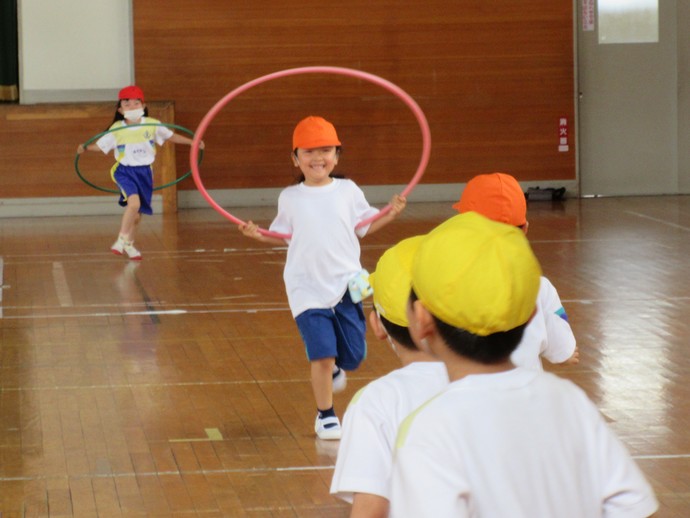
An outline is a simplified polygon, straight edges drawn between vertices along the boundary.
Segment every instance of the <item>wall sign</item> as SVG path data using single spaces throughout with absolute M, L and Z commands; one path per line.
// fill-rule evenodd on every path
M 568 131 L 568 119 L 562 116 L 559 120 L 559 137 L 558 152 L 569 152 Z
M 596 0 L 582 0 L 582 10 L 581 14 L 582 24 L 582 31 L 593 31 L 595 27 L 595 6 Z

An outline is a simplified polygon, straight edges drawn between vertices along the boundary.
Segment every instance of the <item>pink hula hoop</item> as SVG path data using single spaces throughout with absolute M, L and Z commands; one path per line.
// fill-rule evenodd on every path
M 190 153 L 190 165 L 194 181 L 201 194 L 214 209 L 227 219 L 239 225 L 246 223 L 218 205 L 209 194 L 201 181 L 198 164 L 199 146 L 205 132 L 211 122 L 221 109 L 233 99 L 248 90 L 260 84 L 276 79 L 294 75 L 313 73 L 322 73 L 348 76 L 362 79 L 382 87 L 392 93 L 404 102 L 414 115 L 419 125 L 422 135 L 423 146 L 420 161 L 414 175 L 400 195 L 406 198 L 418 183 L 423 175 L 429 160 L 431 145 L 431 137 L 428 123 L 423 112 L 414 99 L 398 86 L 378 76 L 357 70 L 348 68 L 325 66 L 313 66 L 288 69 L 265 75 L 244 84 L 233 90 L 226 95 L 212 107 L 202 120 L 195 132 Z M 359 223 L 357 228 L 367 225 L 389 212 L 391 208 L 389 203 L 375 215 Z M 278 233 L 259 228 L 261 234 L 282 239 L 289 239 L 291 235 Z

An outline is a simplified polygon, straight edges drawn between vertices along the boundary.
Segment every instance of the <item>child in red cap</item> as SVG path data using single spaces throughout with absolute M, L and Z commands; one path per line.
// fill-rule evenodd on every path
M 188 145 L 192 145 L 192 140 L 176 133 L 164 126 L 141 126 L 141 124 L 160 124 L 159 120 L 148 117 L 148 110 L 145 104 L 143 91 L 138 86 L 132 85 L 120 90 L 114 118 L 109 130 L 113 130 L 131 125 L 135 126 L 125 130 L 109 131 L 92 144 L 78 146 L 77 153 L 81 154 L 86 150 L 107 152 L 114 151 L 117 162 L 111 171 L 111 175 L 120 190 L 119 204 L 125 208 L 118 237 L 110 250 L 117 255 L 126 254 L 131 260 L 141 260 L 141 254 L 133 245 L 136 229 L 142 214 L 153 214 L 151 203 L 153 188 L 153 179 L 152 164 L 155 160 L 156 144 L 161 145 L 166 141 Z M 204 147 L 202 142 L 200 148 Z
M 379 210 L 370 206 L 361 190 L 352 180 L 332 177 L 340 156 L 341 144 L 334 126 L 322 117 L 311 116 L 300 121 L 294 129 L 292 161 L 302 171 L 299 183 L 282 190 L 278 202 L 278 214 L 270 226 L 271 231 L 292 235 L 288 240 L 264 236 L 252 221 L 238 227 L 244 235 L 265 243 L 288 247 L 284 278 L 289 304 L 303 340 L 311 366 L 311 380 L 317 408 L 315 431 L 320 439 L 341 439 L 341 426 L 333 408 L 333 393 L 345 388 L 345 370 L 355 370 L 366 355 L 365 320 L 361 302 L 353 301 L 348 292 L 348 282 L 361 271 L 359 238 L 372 233 L 394 220 L 405 209 L 406 200 L 400 196 L 393 196 L 389 213 L 364 227 L 356 228 L 358 224 L 376 214 Z
M 526 329 L 519 345 L 510 357 L 513 363 L 519 366 L 542 370 L 541 356 L 553 363 L 562 363 L 575 364 L 579 362 L 579 353 L 573 333 L 556 289 L 546 277 L 541 276 L 536 312 Z M 525 197 L 519 184 L 513 176 L 499 172 L 475 176 L 467 184 L 459 201 L 452 206 L 460 213 L 476 212 L 492 220 L 520 228 L 526 235 L 529 225 L 526 216 L 527 209 Z

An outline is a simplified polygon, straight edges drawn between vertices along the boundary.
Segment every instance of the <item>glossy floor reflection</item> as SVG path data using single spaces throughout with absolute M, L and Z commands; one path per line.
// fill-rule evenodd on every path
M 303 347 L 287 307 L 282 280 L 284 250 L 268 248 L 242 237 L 234 226 L 209 209 L 145 218 L 137 244 L 145 259 L 138 264 L 108 253 L 119 224 L 119 216 L 0 220 L 0 509 L 2 517 L 47 516 L 114 517 L 127 516 L 347 517 L 349 506 L 328 496 L 328 489 L 336 452 L 335 444 L 316 441 L 313 432 L 314 406 Z M 530 239 L 546 275 L 558 289 L 581 348 L 580 366 L 548 368 L 584 387 L 636 458 L 654 486 L 661 504 L 660 517 L 690 517 L 690 262 L 690 197 L 642 197 L 535 202 L 529 205 Z M 449 204 L 411 204 L 401 219 L 363 241 L 363 264 L 371 271 L 382 251 L 399 239 L 427 231 L 454 213 Z M 350 377 L 347 390 L 336 397 L 336 410 L 342 415 L 350 397 L 366 382 L 398 366 L 387 345 L 370 336 L 368 360 Z M 274 209 L 238 209 L 237 216 L 268 224 Z

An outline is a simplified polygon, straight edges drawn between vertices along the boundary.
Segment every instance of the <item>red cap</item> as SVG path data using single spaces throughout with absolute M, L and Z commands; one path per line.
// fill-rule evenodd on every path
M 481 174 L 471 179 L 467 184 L 459 200 L 453 206 L 459 213 L 474 211 L 492 220 L 515 226 L 522 226 L 526 224 L 526 202 L 524 194 L 517 180 L 510 175 L 503 173 Z
M 144 95 L 142 89 L 135 85 L 131 85 L 121 89 L 118 95 L 118 100 L 131 99 L 140 99 L 143 103 L 144 99 Z
M 321 117 L 315 116 L 309 116 L 298 123 L 293 132 L 293 150 L 299 148 L 308 149 L 331 146 L 340 146 L 341 144 L 338 138 L 335 128 L 332 124 Z

